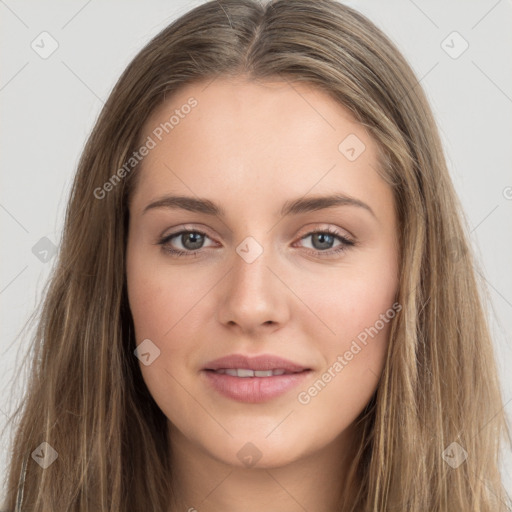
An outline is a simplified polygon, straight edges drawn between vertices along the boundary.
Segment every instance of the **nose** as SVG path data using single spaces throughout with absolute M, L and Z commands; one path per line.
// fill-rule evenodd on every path
M 220 322 L 232 329 L 237 329 L 242 333 L 249 334 L 253 336 L 263 332 L 267 334 L 282 327 L 287 321 L 290 313 L 289 302 L 292 294 L 287 287 L 271 251 L 265 248 L 254 260 L 245 257 L 242 246 L 234 256 L 233 265 L 224 280 L 224 285 L 219 291 L 217 315 Z M 255 250 L 253 245 L 249 250 Z

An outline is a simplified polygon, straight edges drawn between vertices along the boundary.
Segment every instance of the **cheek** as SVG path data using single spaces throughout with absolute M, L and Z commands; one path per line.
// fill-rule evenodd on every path
M 143 364 L 142 359 L 139 364 L 143 379 L 151 395 L 160 409 L 174 424 L 181 425 L 185 430 L 197 420 L 198 411 L 193 408 L 193 402 L 184 390 L 191 388 L 184 362 L 188 359 L 193 348 L 185 337 L 192 329 L 188 320 L 187 312 L 190 308 L 190 300 L 179 291 L 181 286 L 185 285 L 175 273 L 170 280 L 162 268 L 156 269 L 154 265 L 148 265 L 134 253 L 127 266 L 128 297 L 134 324 L 137 345 L 146 339 L 151 340 L 159 350 L 158 356 L 148 365 Z M 188 343 L 180 342 L 184 340 Z
M 158 340 L 163 339 L 164 335 L 171 329 L 177 320 L 177 315 L 183 303 L 178 300 L 178 295 L 174 290 L 175 283 L 168 283 L 168 287 L 161 277 L 159 280 L 152 279 L 151 275 L 141 276 L 133 275 L 128 281 L 128 291 L 130 307 L 134 322 L 137 335 L 137 340 L 139 343 L 141 337 Z
M 150 365 L 139 364 L 145 382 L 151 394 L 159 406 L 169 418 L 173 419 L 177 411 L 180 411 L 182 421 L 186 415 L 191 403 L 182 386 L 190 388 L 191 371 L 200 351 L 199 343 L 195 340 L 205 317 L 210 315 L 204 309 L 208 301 L 200 301 L 206 291 L 212 286 L 201 273 L 195 273 L 199 282 L 205 283 L 203 287 L 194 286 L 190 275 L 150 259 L 143 251 L 134 246 L 127 258 L 127 284 L 129 304 L 134 323 L 136 344 L 140 344 L 145 339 L 151 340 L 159 350 L 159 354 Z
M 323 322 L 315 321 L 314 326 L 305 321 L 302 325 L 321 353 L 323 366 L 309 385 L 297 391 L 297 401 L 306 414 L 316 417 L 323 416 L 327 421 L 322 424 L 333 432 L 345 427 L 347 421 L 353 421 L 367 404 L 376 389 L 385 361 L 392 322 L 401 307 L 395 301 L 397 284 L 395 261 L 391 257 L 386 266 L 376 261 L 340 275 L 339 281 L 325 280 L 316 281 L 315 285 L 303 290 L 304 295 L 308 296 L 312 310 L 316 311 Z
M 180 272 L 163 264 L 159 255 L 159 261 L 152 260 L 134 247 L 132 252 L 127 259 L 127 282 L 129 303 L 134 322 L 138 342 L 145 338 L 158 340 L 162 344 L 181 329 L 193 329 L 190 323 L 193 318 L 191 311 L 198 303 L 208 284 L 201 287 L 196 286 L 195 277 L 193 284 L 187 272 Z M 200 282 L 203 277 L 196 273 Z
M 396 314 L 393 310 L 389 311 L 395 301 L 397 282 L 393 268 L 384 272 L 376 266 L 367 266 L 340 273 L 339 277 L 334 279 L 331 274 L 310 283 L 300 291 L 305 302 L 316 317 L 312 322 L 305 319 L 302 328 L 325 349 L 325 354 L 330 356 L 350 349 L 352 342 L 356 339 L 363 344 L 372 339 L 387 339 L 390 321 Z M 364 357 L 370 357 L 367 349 Z M 311 321 L 313 315 L 307 315 Z

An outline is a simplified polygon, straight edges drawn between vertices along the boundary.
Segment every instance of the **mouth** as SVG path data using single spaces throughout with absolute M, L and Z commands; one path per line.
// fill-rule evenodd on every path
M 312 369 L 276 356 L 266 355 L 251 357 L 235 354 L 210 362 L 202 369 L 201 373 L 210 387 L 223 396 L 239 402 L 254 403 L 259 403 L 267 401 L 282 395 L 300 383 L 311 373 Z

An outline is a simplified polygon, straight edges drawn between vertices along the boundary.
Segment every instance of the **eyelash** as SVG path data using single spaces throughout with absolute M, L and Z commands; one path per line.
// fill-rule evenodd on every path
M 302 240 L 314 234 L 328 234 L 333 236 L 338 239 L 341 243 L 336 249 L 331 249 L 323 251 L 313 249 L 309 249 L 308 252 L 312 252 L 321 257 L 326 257 L 340 254 L 356 244 L 356 242 L 341 235 L 337 232 L 329 228 L 321 230 L 312 231 L 299 238 Z M 177 249 L 173 249 L 167 246 L 168 242 L 174 238 L 183 234 L 195 233 L 209 238 L 207 234 L 199 230 L 184 230 L 168 235 L 159 240 L 157 244 L 162 246 L 163 251 L 177 257 L 194 257 L 203 249 L 198 249 L 194 251 L 184 251 Z

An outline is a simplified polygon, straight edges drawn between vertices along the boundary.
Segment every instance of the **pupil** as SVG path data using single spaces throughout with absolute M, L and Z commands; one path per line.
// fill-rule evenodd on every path
M 323 233 L 317 234 L 313 235 L 314 242 L 317 238 L 320 239 L 320 243 L 322 246 L 322 243 L 327 244 L 327 246 L 316 247 L 317 249 L 326 248 L 330 248 L 329 246 L 332 241 L 333 240 L 328 240 L 333 238 L 333 236 L 328 234 Z M 327 242 L 326 243 L 325 238 L 327 238 Z
M 199 249 L 202 243 L 202 237 L 204 236 L 199 233 L 189 233 L 187 234 L 183 234 L 182 236 L 182 240 L 183 246 L 191 250 Z M 191 245 L 187 243 L 189 238 L 191 238 L 192 240 L 192 247 Z M 193 239 L 197 239 L 194 241 Z

